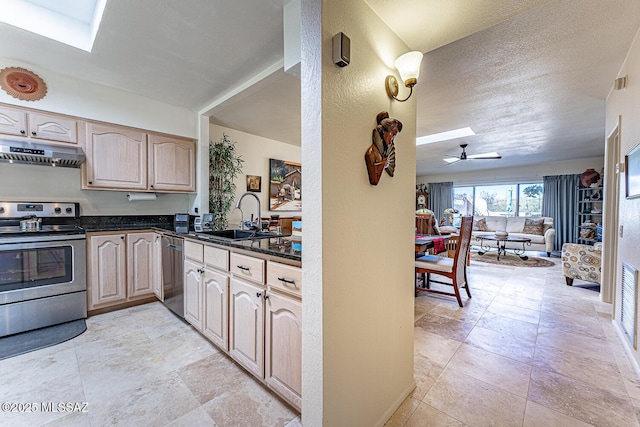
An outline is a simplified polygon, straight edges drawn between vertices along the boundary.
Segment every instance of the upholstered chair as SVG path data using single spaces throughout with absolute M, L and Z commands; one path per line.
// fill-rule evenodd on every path
M 594 246 L 582 244 L 567 243 L 563 244 L 562 253 L 563 275 L 565 276 L 567 285 L 572 286 L 574 279 L 577 279 L 594 283 L 601 284 L 601 271 L 602 243 L 598 242 Z

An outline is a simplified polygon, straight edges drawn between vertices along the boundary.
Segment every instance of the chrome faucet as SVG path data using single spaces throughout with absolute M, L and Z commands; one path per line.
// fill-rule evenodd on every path
M 245 192 L 239 199 L 235 207 L 241 211 L 241 229 L 243 228 L 244 220 L 242 212 L 243 212 L 240 207 L 243 199 L 247 196 L 252 196 L 256 199 L 258 208 L 257 213 L 256 225 L 254 225 L 253 215 L 251 221 L 251 225 L 250 229 L 257 231 L 259 231 L 261 227 L 261 203 L 259 197 L 255 193 L 249 192 Z

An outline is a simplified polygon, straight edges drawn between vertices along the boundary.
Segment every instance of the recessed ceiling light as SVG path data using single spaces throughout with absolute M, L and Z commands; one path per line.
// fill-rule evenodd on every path
M 416 140 L 416 145 L 420 145 L 438 142 L 468 136 L 477 135 L 470 127 L 466 127 L 462 128 L 419 137 Z
M 58 0 L 54 1 L 46 0 L 3 0 L 0 21 L 25 30 L 60 42 L 91 53 L 93 45 L 102 17 L 107 0 Z

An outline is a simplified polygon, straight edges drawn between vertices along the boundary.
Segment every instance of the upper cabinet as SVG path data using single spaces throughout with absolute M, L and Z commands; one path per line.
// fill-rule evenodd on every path
M 149 188 L 158 191 L 178 191 L 195 192 L 196 146 L 194 141 L 180 139 L 173 137 L 150 134 L 148 145 L 148 168 Z
M 113 125 L 91 123 L 87 123 L 82 142 L 87 157 L 83 167 L 82 189 L 122 190 L 154 191 L 161 192 L 195 192 L 196 150 L 195 141 L 189 139 L 150 133 L 137 129 Z
M 77 120 L 68 117 L 10 107 L 0 106 L 0 133 L 10 135 L 24 137 L 34 142 L 43 141 L 51 141 L 71 143 L 77 143 Z
M 147 190 L 147 133 L 117 126 L 88 123 L 86 127 L 86 138 L 83 143 L 86 158 L 83 168 L 83 189 L 124 189 Z

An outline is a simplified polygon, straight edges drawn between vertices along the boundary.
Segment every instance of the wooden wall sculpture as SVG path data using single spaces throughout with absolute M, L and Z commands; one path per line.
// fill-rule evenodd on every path
M 389 117 L 388 112 L 382 112 L 377 115 L 377 125 L 372 134 L 372 143 L 365 153 L 365 160 L 369 177 L 370 184 L 377 185 L 381 177 L 384 170 L 393 178 L 395 167 L 395 148 L 394 141 L 395 137 L 402 129 L 402 124 L 399 120 Z

